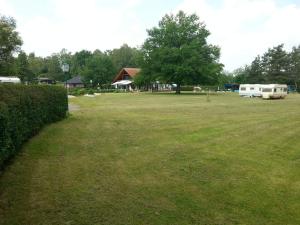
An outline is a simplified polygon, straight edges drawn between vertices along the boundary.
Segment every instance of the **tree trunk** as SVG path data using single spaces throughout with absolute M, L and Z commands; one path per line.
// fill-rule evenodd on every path
M 176 89 L 176 94 L 180 94 L 181 92 L 181 85 L 179 84 L 177 84 Z

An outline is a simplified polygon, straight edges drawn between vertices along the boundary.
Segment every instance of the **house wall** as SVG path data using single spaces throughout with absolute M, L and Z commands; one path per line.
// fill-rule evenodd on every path
M 84 84 L 67 84 L 67 86 L 65 87 L 70 88 L 84 88 Z

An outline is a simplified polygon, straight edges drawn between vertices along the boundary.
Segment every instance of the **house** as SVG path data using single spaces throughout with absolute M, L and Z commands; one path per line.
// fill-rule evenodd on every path
M 138 68 L 123 68 L 116 76 L 113 81 L 112 85 L 116 88 L 128 89 L 131 90 L 133 85 L 133 79 L 140 71 L 140 69 Z
M 41 84 L 47 84 L 51 85 L 52 84 L 56 84 L 56 81 L 52 79 L 48 78 L 38 78 L 38 83 Z
M 21 83 L 21 80 L 17 77 L 0 77 L 0 83 Z
M 76 76 L 71 79 L 67 81 L 66 82 L 65 87 L 68 88 L 83 88 L 84 86 L 84 82 L 83 84 L 82 77 L 80 76 Z

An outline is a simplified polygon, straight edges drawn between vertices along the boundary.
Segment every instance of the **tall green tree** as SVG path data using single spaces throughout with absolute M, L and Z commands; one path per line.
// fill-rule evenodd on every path
M 118 49 L 114 49 L 111 51 L 107 51 L 107 52 L 111 59 L 116 70 L 118 71 L 123 68 L 128 67 L 132 67 L 134 68 L 139 67 L 139 61 L 140 51 L 136 48 L 132 48 L 126 44 L 124 44 Z
M 45 61 L 47 69 L 47 72 L 44 74 L 39 75 L 41 76 L 51 78 L 58 81 L 65 81 L 67 78 L 65 74 L 63 74 L 61 67 L 59 56 L 58 54 L 53 54 L 53 55 L 46 58 Z
M 33 74 L 35 78 L 36 78 L 43 74 L 46 74 L 48 70 L 46 63 L 44 58 L 40 57 L 36 57 L 34 53 L 30 53 L 27 58 L 28 58 L 29 69 Z
M 299 89 L 300 85 L 300 45 L 297 47 L 293 47 L 292 52 L 290 54 L 290 68 L 289 70 L 290 74 L 290 78 L 292 81 L 292 82 L 296 87 L 296 89 Z
M 233 73 L 231 73 L 227 71 L 223 71 L 219 77 L 218 81 L 218 85 L 220 86 L 224 86 L 224 84 L 234 83 L 234 77 Z
M 21 80 L 23 82 L 29 83 L 33 81 L 34 79 L 34 75 L 32 71 L 31 71 L 29 67 L 28 58 L 25 52 L 21 51 L 18 56 L 16 62 L 17 68 L 17 72 L 18 76 Z
M 22 44 L 22 42 L 21 38 L 16 30 L 16 23 L 14 19 L 10 17 L 0 16 L 0 75 L 12 75 L 14 69 L 11 68 L 14 66 L 14 61 L 13 54 L 19 51 Z
M 81 73 L 81 75 L 83 75 L 85 83 L 90 84 L 95 87 L 99 84 L 100 86 L 111 83 L 116 73 L 116 71 L 110 58 L 108 55 L 98 50 L 96 50 L 92 55 L 92 56 L 87 59 L 86 64 Z
M 264 71 L 264 69 L 260 56 L 257 56 L 251 64 L 251 65 L 248 69 L 247 79 L 247 83 L 253 83 L 251 84 L 260 83 L 265 83 L 267 80 L 266 74 Z
M 76 75 L 81 75 L 84 70 L 86 66 L 88 61 L 89 61 L 92 56 L 92 52 L 85 50 L 81 50 L 83 51 L 77 52 L 73 55 L 70 67 L 71 71 L 71 74 Z
M 287 52 L 283 49 L 285 45 L 281 44 L 268 50 L 263 56 L 262 59 L 263 68 L 264 72 L 267 77 L 267 81 L 270 83 L 287 83 L 288 81 L 289 60 L 289 57 Z
M 233 72 L 234 79 L 234 83 L 242 84 L 244 83 L 248 83 L 249 71 L 250 70 L 249 66 L 244 66 L 246 67 L 241 67 L 237 69 L 236 68 Z
M 207 39 L 210 34 L 203 23 L 200 22 L 196 14 L 186 15 L 182 10 L 176 15 L 167 15 L 163 17 L 158 26 L 148 30 L 148 36 L 142 48 L 143 58 L 142 70 L 144 74 L 166 83 L 173 83 L 177 84 L 177 88 L 176 93 L 180 93 L 180 86 L 184 84 L 210 84 L 216 82 L 222 70 L 222 65 L 218 62 L 220 55 L 220 49 L 216 46 L 210 45 L 207 43 Z

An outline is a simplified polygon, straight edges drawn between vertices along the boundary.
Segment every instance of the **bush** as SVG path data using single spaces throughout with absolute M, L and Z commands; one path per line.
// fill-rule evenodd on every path
M 71 88 L 68 90 L 68 94 L 71 95 L 78 96 L 87 94 L 102 93 L 111 93 L 115 92 L 116 89 L 99 89 L 93 88 L 95 89 L 89 88 Z
M 46 124 L 58 121 L 65 118 L 68 107 L 68 102 L 66 90 L 64 88 L 51 86 L 31 86 L 7 84 L 2 84 L 0 87 L 0 167 L 2 167 L 6 161 L 16 154 L 16 153 L 21 147 L 24 142 L 34 135 Z
M 181 91 L 193 91 L 194 90 L 194 86 L 182 86 L 180 87 Z

